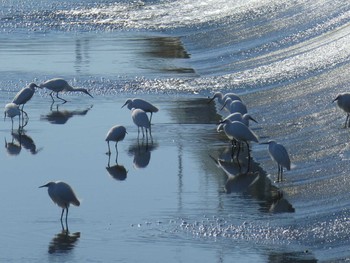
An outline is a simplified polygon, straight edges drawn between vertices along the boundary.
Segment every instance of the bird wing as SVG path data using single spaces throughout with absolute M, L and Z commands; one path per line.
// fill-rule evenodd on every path
M 23 88 L 25 89 L 20 90 L 15 96 L 12 102 L 18 105 L 23 104 L 30 100 L 32 97 L 34 93 L 34 91 L 28 88 Z
M 291 169 L 291 162 L 287 151 L 283 145 L 279 144 L 276 144 L 272 147 L 270 148 L 269 146 L 269 151 L 271 156 L 276 162 L 289 170 Z
M 80 205 L 80 201 L 77 198 L 72 188 L 67 184 L 63 182 L 60 182 L 56 184 L 55 188 L 56 198 L 62 203 L 64 203 L 68 205 L 68 207 L 70 203 L 74 205 L 79 206 Z

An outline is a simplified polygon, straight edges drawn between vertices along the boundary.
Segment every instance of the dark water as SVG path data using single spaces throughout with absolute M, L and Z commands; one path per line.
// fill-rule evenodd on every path
M 71 94 L 70 104 L 51 109 L 47 93 L 41 89 L 28 107 L 30 121 L 26 129 L 32 139 L 39 138 L 35 148 L 28 137 L 27 148 L 12 146 L 15 156 L 3 154 L 2 174 L 6 177 L 1 193 L 4 201 L 15 191 L 21 194 L 2 206 L 5 234 L 9 240 L 3 260 L 25 261 L 57 260 L 55 251 L 62 251 L 67 261 L 102 261 L 114 259 L 130 262 L 152 257 L 157 261 L 172 257 L 174 262 L 189 261 L 211 261 L 230 262 L 234 257 L 240 262 L 280 262 L 349 260 L 349 132 L 341 127 L 346 116 L 331 103 L 335 95 L 349 89 L 349 32 L 350 4 L 343 1 L 185 1 L 39 1 L 2 1 L 0 12 L 0 97 L 3 104 L 11 100 L 16 91 L 32 81 L 39 83 L 51 77 L 63 77 L 75 86 L 84 86 L 93 93 L 95 100 Z M 239 169 L 227 159 L 226 138 L 216 132 L 215 123 L 226 113 L 204 99 L 218 90 L 238 92 L 259 124 L 252 126 L 262 141 L 274 139 L 284 144 L 289 151 L 295 167 L 286 174 L 286 182 L 274 183 L 277 168 L 268 155 L 265 146 L 252 144 L 253 174 L 238 177 Z M 49 202 L 47 194 L 34 188 L 48 180 L 65 180 L 71 183 L 86 202 L 80 208 L 73 209 L 69 236 L 62 234 L 54 213 L 60 211 Z M 145 150 L 135 143 L 136 134 L 128 112 L 118 109 L 128 96 L 143 96 L 157 102 L 161 109 L 154 123 L 154 143 Z M 115 122 L 126 123 L 132 132 L 121 148 L 121 164 L 135 173 L 120 184 L 112 178 L 125 178 L 123 166 L 106 169 L 105 143 L 100 140 Z M 7 141 L 11 141 L 10 121 L 6 120 L 1 130 Z M 32 244 L 19 256 L 16 247 Z M 38 177 L 25 177 L 29 170 Z M 104 180 L 96 180 L 96 174 L 103 174 Z M 70 141 L 68 146 L 62 146 L 62 140 Z M 279 192 L 283 192 L 283 199 L 277 199 Z M 222 157 L 226 162 L 216 163 Z

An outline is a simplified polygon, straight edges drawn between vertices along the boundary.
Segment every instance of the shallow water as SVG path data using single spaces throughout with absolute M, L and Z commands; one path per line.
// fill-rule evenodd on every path
M 11 122 L 7 119 L 0 127 L 5 146 L 1 154 L 3 182 L 0 193 L 3 215 L 0 222 L 3 226 L 2 261 L 139 261 L 146 258 L 153 261 L 212 261 L 231 262 L 233 257 L 241 262 L 326 261 L 345 261 L 349 259 L 349 184 L 348 175 L 349 159 L 348 130 L 342 127 L 346 116 L 331 102 L 337 93 L 347 91 L 349 66 L 349 4 L 342 1 L 318 1 L 311 4 L 306 1 L 147 1 L 141 2 L 117 1 L 42 1 L 34 5 L 32 1 L 23 0 L 16 6 L 10 1 L 4 1 L 0 11 L 0 60 L 7 62 L 0 65 L 0 99 L 4 104 L 10 101 L 18 90 L 33 81 L 39 83 L 52 77 L 64 77 L 74 86 L 88 88 L 95 98 L 73 93 L 61 95 L 70 100 L 65 105 L 52 104 L 46 90 L 39 90 L 25 108 L 29 116 L 24 135 L 11 134 Z M 284 144 L 290 153 L 294 168 L 285 173 L 285 181 L 275 184 L 276 166 L 268 156 L 266 145 L 251 144 L 252 156 L 250 174 L 245 174 L 248 160 L 241 156 L 239 165 L 231 160 L 230 146 L 224 135 L 216 132 L 216 124 L 224 113 L 216 103 L 208 104 L 208 98 L 215 90 L 234 91 L 241 95 L 251 115 L 259 122 L 251 125 L 262 141 L 274 139 Z M 82 201 L 80 208 L 71 207 L 69 217 L 69 236 L 61 234 L 60 209 L 52 203 L 45 190 L 37 187 L 51 180 L 64 180 L 73 186 Z M 129 110 L 120 108 L 127 97 L 146 97 L 161 109 L 153 118 L 152 141 L 137 143 L 137 131 L 131 120 Z M 129 134 L 119 145 L 118 167 L 113 153 L 108 168 L 107 146 L 103 137 L 113 124 L 125 124 Z

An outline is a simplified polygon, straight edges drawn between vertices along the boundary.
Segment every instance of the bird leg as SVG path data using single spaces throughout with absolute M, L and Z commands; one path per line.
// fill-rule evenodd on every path
M 108 140 L 107 142 L 108 146 L 108 150 L 107 154 L 110 155 L 111 155 L 110 147 L 109 142 Z
M 68 101 L 58 96 L 58 92 L 56 92 L 56 97 L 64 102 L 63 103 L 63 104 L 67 102 Z
M 53 92 L 50 92 L 49 95 L 51 96 L 53 103 L 54 101 L 53 95 L 52 97 Z
M 246 143 L 248 151 L 248 159 L 247 170 L 247 174 L 249 172 L 250 168 L 250 161 L 251 159 L 249 145 L 247 141 L 246 142 Z
M 280 182 L 281 181 L 280 177 L 281 171 L 281 167 L 278 163 L 278 175 L 277 182 Z
M 115 144 L 116 152 L 116 163 L 118 163 L 118 152 L 117 143 Z
M 350 127 L 349 114 L 348 112 L 347 114 L 345 123 L 344 128 Z
M 63 207 L 60 220 L 62 224 L 62 220 L 64 212 L 65 209 Z

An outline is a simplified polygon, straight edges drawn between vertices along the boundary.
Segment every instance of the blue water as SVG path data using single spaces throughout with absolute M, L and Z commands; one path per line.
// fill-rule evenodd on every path
M 148 259 L 151 263 L 166 260 L 175 262 L 190 261 L 251 262 L 344 261 L 349 260 L 349 157 L 348 130 L 342 128 L 345 115 L 331 103 L 336 94 L 349 89 L 350 3 L 342 1 L 191 1 L 187 0 L 171 1 L 15 1 L 3 0 L 0 9 L 0 99 L 7 104 L 18 90 L 30 82 L 41 82 L 53 77 L 63 77 L 75 86 L 89 88 L 95 99 L 68 93 L 69 104 L 50 107 L 50 98 L 45 90 L 40 90 L 27 107 L 30 118 L 26 133 L 36 142 L 35 150 L 29 141 L 27 148 L 6 148 L 1 155 L 3 182 L 1 190 L 2 206 L 3 216 L 1 220 L 6 240 L 0 242 L 5 252 L 0 257 L 3 261 L 115 261 L 130 262 Z M 276 167 L 269 157 L 265 146 L 252 144 L 254 175 L 228 177 L 225 168 L 237 175 L 237 167 L 231 163 L 214 163 L 220 158 L 227 159 L 226 138 L 216 132 L 216 124 L 224 113 L 217 104 L 208 105 L 206 98 L 218 90 L 236 92 L 242 96 L 250 112 L 258 122 L 253 128 L 261 140 L 276 139 L 287 147 L 295 167 L 286 174 L 286 182 L 274 183 Z M 59 209 L 51 204 L 46 193 L 35 188 L 49 180 L 66 180 L 72 184 L 83 200 L 81 208 L 71 208 L 70 237 L 60 235 L 60 226 L 55 216 Z M 137 134 L 127 110 L 120 109 L 125 99 L 134 96 L 143 96 L 157 102 L 161 110 L 154 118 L 154 140 L 150 148 L 143 149 L 134 141 Z M 114 122 L 125 123 L 130 133 L 121 145 L 119 162 L 129 171 L 125 181 L 115 180 L 106 169 L 105 142 L 101 139 Z M 7 141 L 11 140 L 10 121 L 6 120 L 0 130 Z M 273 196 L 277 190 L 284 192 L 283 199 L 273 203 Z M 18 191 L 14 198 L 8 197 Z

